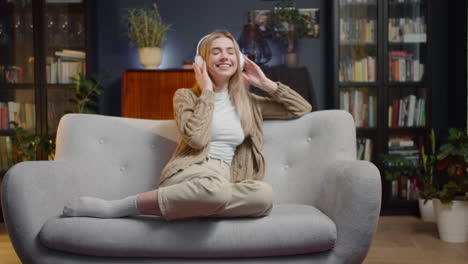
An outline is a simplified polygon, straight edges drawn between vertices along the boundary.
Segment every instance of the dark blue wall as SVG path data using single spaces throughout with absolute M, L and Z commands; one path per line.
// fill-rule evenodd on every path
M 274 2 L 270 1 L 252 0 L 159 0 L 157 3 L 164 22 L 173 25 L 167 35 L 167 40 L 165 44 L 160 69 L 181 68 L 183 60 L 193 60 L 196 45 L 200 38 L 210 32 L 217 29 L 224 29 L 230 31 L 238 40 L 243 26 L 248 22 L 247 11 L 257 9 L 270 9 Z M 111 76 L 104 84 L 105 90 L 100 99 L 100 113 L 106 115 L 120 115 L 120 106 L 121 74 L 123 69 L 141 69 L 136 48 L 131 44 L 126 35 L 126 30 L 122 22 L 122 18 L 127 8 L 146 7 L 151 6 L 151 0 L 96 0 L 92 11 L 93 25 L 91 34 L 92 40 L 92 46 L 93 70 L 102 69 L 110 69 Z M 297 51 L 299 56 L 299 66 L 307 66 L 316 93 L 318 104 L 314 109 L 321 109 L 325 108 L 326 45 L 325 32 L 327 31 L 325 5 L 326 0 L 296 0 L 296 7 L 301 8 L 320 8 L 320 37 L 316 39 L 309 38 L 299 40 Z M 273 50 L 273 58 L 267 65 L 272 66 L 282 64 L 283 59 L 278 44 L 269 42 Z

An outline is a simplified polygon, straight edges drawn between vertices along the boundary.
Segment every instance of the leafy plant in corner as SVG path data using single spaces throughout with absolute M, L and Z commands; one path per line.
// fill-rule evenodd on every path
M 79 73 L 70 79 L 74 82 L 75 88 L 75 92 L 74 97 L 68 101 L 74 105 L 74 109 L 66 111 L 65 113 L 83 113 L 94 114 L 96 113 L 95 109 L 97 105 L 97 98 L 103 91 L 102 83 L 104 79 L 108 77 L 108 70 L 101 70 L 100 72 L 87 75 L 86 76 L 81 73 Z
M 24 161 L 36 160 L 38 152 L 42 151 L 47 154 L 51 158 L 53 158 L 53 153 L 55 149 L 55 142 L 52 138 L 52 136 L 38 136 L 33 133 L 29 133 L 17 123 L 11 120 L 10 123 L 13 126 L 14 134 L 12 142 L 13 152 L 13 158 L 12 162 L 15 164 Z
M 445 204 L 452 204 L 454 199 L 462 199 L 466 200 L 468 197 L 468 136 L 466 131 L 455 129 L 457 128 L 450 128 L 446 143 L 441 146 L 437 155 L 437 170 L 446 172 L 448 176 L 448 182 L 442 185 L 442 189 L 437 192 L 437 197 Z

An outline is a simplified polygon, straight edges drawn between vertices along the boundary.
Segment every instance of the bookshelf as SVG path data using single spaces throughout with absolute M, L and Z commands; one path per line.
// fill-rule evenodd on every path
M 33 135 L 48 136 L 54 139 L 59 120 L 66 110 L 71 110 L 68 101 L 74 93 L 74 86 L 69 78 L 78 72 L 86 72 L 89 50 L 89 40 L 87 30 L 89 23 L 88 8 L 88 1 L 50 1 L 46 0 L 30 1 L 16 1 L 0 0 L 0 154 L 0 181 L 11 166 L 20 161 L 13 148 L 15 131 L 9 122 L 14 121 L 25 130 L 27 135 Z M 42 160 L 49 158 L 45 153 L 36 153 L 35 159 Z
M 430 5 L 429 0 L 334 0 L 332 5 L 333 33 L 333 103 L 335 108 L 344 109 L 352 114 L 356 124 L 357 146 L 357 158 L 372 161 L 379 169 L 382 176 L 382 215 L 409 215 L 418 214 L 416 190 L 413 175 L 393 183 L 386 180 L 384 176 L 384 161 L 382 155 L 402 156 L 414 162 L 419 162 L 421 146 L 425 144 L 428 131 L 431 126 L 431 97 L 430 66 L 429 45 L 427 16 Z

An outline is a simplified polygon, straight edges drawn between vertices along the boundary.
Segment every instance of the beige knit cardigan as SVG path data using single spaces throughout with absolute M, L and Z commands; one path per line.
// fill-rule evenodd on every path
M 249 179 L 260 180 L 264 179 L 265 165 L 263 150 L 263 119 L 285 119 L 296 118 L 310 112 L 312 107 L 303 97 L 289 87 L 277 81 L 278 88 L 270 94 L 271 98 L 264 97 L 249 93 L 254 117 L 254 127 L 237 148 L 231 166 L 231 179 L 233 183 Z M 174 108 L 175 120 L 181 137 L 178 145 L 171 158 L 162 171 L 160 178 L 160 184 L 170 176 L 194 163 L 200 162 L 208 157 L 211 135 L 211 128 L 215 99 L 215 92 L 204 89 L 199 97 L 191 88 L 177 89 L 174 98 Z

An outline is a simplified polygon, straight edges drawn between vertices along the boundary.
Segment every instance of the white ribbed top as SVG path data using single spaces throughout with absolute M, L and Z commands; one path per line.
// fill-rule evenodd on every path
M 237 146 L 241 144 L 245 138 L 242 128 L 240 120 L 232 100 L 230 93 L 227 90 L 222 92 L 216 92 L 215 97 L 215 105 L 213 115 L 211 134 L 211 139 L 209 157 L 222 160 L 230 165 L 231 163 Z

